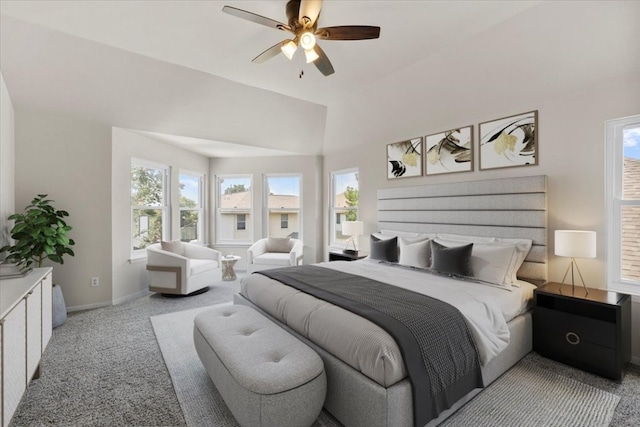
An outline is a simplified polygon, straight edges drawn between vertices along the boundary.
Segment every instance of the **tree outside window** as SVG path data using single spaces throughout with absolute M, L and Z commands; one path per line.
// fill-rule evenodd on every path
M 199 241 L 203 242 L 203 228 L 204 210 L 202 201 L 203 195 L 204 176 L 199 174 L 179 173 L 179 180 L 180 202 L 180 240 L 186 242 L 195 241 Z
M 357 169 L 348 169 L 350 170 L 337 171 L 331 173 L 331 216 L 332 220 L 330 226 L 330 245 L 335 246 L 342 246 L 350 236 L 346 236 L 342 234 L 342 223 L 345 221 L 354 221 L 358 219 L 359 189 L 359 174 Z
M 143 161 L 134 161 L 131 166 L 131 196 L 132 218 L 132 252 L 141 251 L 151 244 L 161 241 L 165 232 L 165 220 L 167 209 L 166 184 L 168 167 L 161 165 L 153 165 Z

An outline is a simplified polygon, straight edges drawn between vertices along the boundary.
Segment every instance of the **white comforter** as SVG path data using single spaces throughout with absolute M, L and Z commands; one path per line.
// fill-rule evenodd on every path
M 244 278 L 241 285 L 241 294 L 277 319 L 386 388 L 407 376 L 400 350 L 391 336 L 375 324 L 359 316 L 259 274 L 253 274 Z M 365 259 L 361 261 L 321 263 L 316 265 L 366 277 L 428 295 L 446 302 L 458 308 L 467 321 L 478 349 L 481 362 L 484 366 L 507 346 L 510 338 L 507 322 L 516 316 L 528 310 L 535 286 L 525 282 L 521 282 L 521 288 L 515 288 L 512 292 L 480 283 L 464 281 L 436 275 L 422 271 L 380 263 L 373 260 Z
M 466 281 L 433 274 L 419 270 L 381 263 L 374 260 L 367 259 L 355 262 L 321 263 L 322 267 L 330 268 L 376 280 L 424 294 L 448 303 L 458 308 L 467 321 L 478 349 L 482 366 L 486 365 L 489 361 L 508 346 L 510 333 L 506 323 L 529 309 L 535 286 L 526 282 L 520 282 L 521 286 L 510 291 L 497 287 L 472 281 Z

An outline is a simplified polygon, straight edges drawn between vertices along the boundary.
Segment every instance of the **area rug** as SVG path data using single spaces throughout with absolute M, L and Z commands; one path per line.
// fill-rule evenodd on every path
M 596 427 L 609 425 L 620 397 L 569 378 L 549 372 L 535 365 L 532 358 L 525 358 L 441 425 L 449 427 L 518 426 Z M 198 313 L 211 307 L 188 310 L 151 317 L 151 322 L 188 427 L 234 427 L 238 425 L 202 365 L 193 344 L 193 320 Z M 337 427 L 341 424 L 323 410 L 313 427 Z

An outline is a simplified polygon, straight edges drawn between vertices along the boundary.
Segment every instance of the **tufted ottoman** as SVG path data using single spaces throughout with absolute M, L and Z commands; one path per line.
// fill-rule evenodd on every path
M 256 426 L 293 427 L 310 426 L 320 413 L 325 399 L 326 381 L 323 362 L 317 354 L 305 344 L 250 307 L 239 305 L 229 305 L 204 311 L 196 316 L 194 323 L 194 341 L 198 355 L 225 402 L 241 426 Z

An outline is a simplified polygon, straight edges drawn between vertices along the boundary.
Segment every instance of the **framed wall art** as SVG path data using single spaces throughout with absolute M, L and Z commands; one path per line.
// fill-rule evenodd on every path
M 391 179 L 420 176 L 422 175 L 422 145 L 423 137 L 403 141 L 394 143 L 387 145 L 387 178 Z
M 473 170 L 473 125 L 461 128 L 455 129 L 431 135 L 425 137 L 425 176 L 456 172 L 467 172 Z
M 479 124 L 480 142 L 480 170 L 518 166 L 537 165 L 538 152 L 537 136 L 538 132 L 537 111 L 520 114 Z

